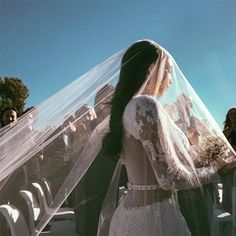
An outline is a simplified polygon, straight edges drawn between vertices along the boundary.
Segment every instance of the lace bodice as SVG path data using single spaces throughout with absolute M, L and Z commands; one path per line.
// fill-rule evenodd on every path
M 123 117 L 123 122 L 125 137 L 124 147 L 128 146 L 125 151 L 125 159 L 127 165 L 132 165 L 134 162 L 131 157 L 126 155 L 132 155 L 133 151 L 129 150 L 129 143 L 133 139 L 137 140 L 142 147 L 143 153 L 140 150 L 135 153 L 136 160 L 143 159 L 138 156 L 144 153 L 149 162 L 152 169 L 148 170 L 153 172 L 158 183 L 162 189 L 169 190 L 175 188 L 182 189 L 196 187 L 200 185 L 200 182 L 205 184 L 213 181 L 217 176 L 216 171 L 213 167 L 196 169 L 193 166 L 193 160 L 195 157 L 195 153 L 190 146 L 188 140 L 180 128 L 178 128 L 165 111 L 161 104 L 154 98 L 150 96 L 135 96 L 127 105 Z M 137 185 L 135 178 L 134 178 L 131 183 Z M 141 148 L 136 145 L 137 149 Z M 132 149 L 136 149 L 133 145 Z M 154 183 L 146 183 L 150 185 Z M 129 167 L 128 169 L 128 176 L 129 174 Z

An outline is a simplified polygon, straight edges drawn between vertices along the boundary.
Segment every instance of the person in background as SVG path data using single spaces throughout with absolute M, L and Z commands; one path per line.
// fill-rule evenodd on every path
M 96 123 L 96 115 L 94 109 L 90 106 L 86 104 L 84 104 L 75 112 L 75 116 L 73 124 L 76 130 L 77 131 L 73 132 L 72 139 L 72 145 L 71 162 L 74 164 L 76 162 L 77 158 L 83 149 L 91 134 L 94 128 L 94 124 Z
M 96 115 L 97 115 L 97 124 L 101 123 L 110 113 L 111 106 L 111 102 L 114 91 L 114 87 L 111 85 L 107 84 L 101 88 L 97 93 L 95 97 L 95 107 L 94 107 Z
M 13 204 L 19 206 L 20 206 L 20 210 L 24 216 L 27 222 L 28 218 L 28 214 L 26 202 L 22 198 L 19 194 L 20 189 L 25 186 L 25 175 L 24 170 L 23 168 L 19 168 L 19 169 L 7 178 L 1 182 L 1 190 L 0 205 L 3 204 Z M 1 123 L 2 127 L 0 133 L 0 138 L 17 120 L 17 114 L 16 110 L 12 107 L 5 107 L 2 112 L 1 117 Z M 0 213 L 0 235 L 2 235 L 6 236 L 11 235 L 10 230 L 4 217 Z
M 178 203 L 180 207 L 181 212 L 183 215 L 193 236 L 211 235 L 211 215 L 208 209 L 211 209 L 213 206 L 213 202 L 218 201 L 218 190 L 215 182 L 204 185 L 200 188 L 196 188 L 181 190 L 177 191 L 178 199 Z M 202 137 L 209 136 L 210 132 L 204 122 L 191 115 L 193 104 L 190 98 L 183 93 L 178 97 L 176 104 L 176 108 L 178 109 L 179 118 L 176 123 L 185 133 L 186 137 L 187 137 L 192 148 L 198 148 L 198 145 Z M 184 121 L 189 120 L 189 123 Z
M 228 212 L 232 214 L 232 193 L 231 191 L 232 187 L 236 185 L 236 173 L 233 168 L 233 170 L 229 171 L 223 175 L 221 175 L 222 185 L 223 183 L 223 189 L 222 204 L 224 209 Z M 234 107 L 230 109 L 229 109 L 227 113 L 225 118 L 223 132 L 225 136 L 235 151 L 236 151 L 236 108 Z
M 81 236 L 93 236 L 97 235 L 97 231 L 99 219 L 99 217 L 103 202 L 107 192 L 113 173 L 117 163 L 114 161 L 99 153 L 95 160 L 90 167 L 85 175 L 76 187 L 74 191 L 75 197 L 76 230 L 77 233 Z M 95 105 L 94 109 L 96 113 L 96 119 L 93 120 L 90 118 L 90 125 L 88 125 L 89 118 L 83 120 L 85 122 L 77 121 L 77 126 L 78 130 L 84 130 L 84 132 L 79 135 L 85 137 L 86 137 L 85 130 L 91 130 L 85 127 L 92 127 L 93 122 L 100 123 L 109 115 L 110 111 L 110 104 L 114 88 L 112 85 L 106 85 L 97 92 L 95 99 Z M 119 185 L 122 186 L 126 186 L 127 178 L 126 172 L 123 168 Z M 77 118 L 81 116 L 81 109 L 75 113 Z M 83 116 L 90 117 L 94 116 L 88 115 Z M 83 113 L 87 112 L 83 108 Z M 88 114 L 94 113 L 90 111 Z M 90 133 L 88 137 L 92 134 Z
M 229 110 L 226 115 L 223 132 L 225 136 L 231 145 L 234 149 L 235 151 L 236 149 L 236 108 L 234 107 L 230 109 Z
M 44 147 L 43 154 L 43 161 L 41 169 L 42 169 L 42 176 L 46 178 L 51 184 L 52 196 L 54 198 L 59 189 L 60 185 L 67 174 L 71 166 L 70 159 L 71 137 L 73 131 L 74 133 L 74 127 L 75 126 L 71 125 L 74 119 L 74 116 L 64 117 L 63 124 L 56 128 L 49 138 L 49 139 L 56 134 L 58 134 L 53 144 L 48 143 L 50 144 Z
M 1 127 L 0 133 L 0 137 L 7 131 L 10 126 L 14 125 L 14 124 L 17 120 L 17 113 L 15 109 L 16 108 L 10 107 L 6 107 L 2 110 L 0 120 L 0 129 Z
M 2 112 L 1 123 L 3 127 L 11 123 L 14 123 L 17 119 L 17 114 L 16 110 L 12 107 L 7 107 L 5 108 L 4 108 Z

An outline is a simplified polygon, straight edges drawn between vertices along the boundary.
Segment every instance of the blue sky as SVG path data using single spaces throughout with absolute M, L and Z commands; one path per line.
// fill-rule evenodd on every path
M 231 107 L 236 105 L 235 95 L 236 77 L 236 0 L 104 0 L 0 0 L 0 77 L 15 76 L 21 78 L 30 90 L 30 95 L 27 101 L 27 106 L 35 106 L 59 90 L 95 65 L 119 50 L 126 47 L 138 39 L 149 38 L 154 40 L 166 48 L 173 56 L 191 84 L 221 127 L 224 120 L 226 111 Z

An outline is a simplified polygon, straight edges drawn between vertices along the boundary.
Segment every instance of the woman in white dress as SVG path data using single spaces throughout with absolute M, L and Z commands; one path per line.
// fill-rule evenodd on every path
M 196 132 L 196 136 L 190 136 L 194 140 L 189 140 L 182 130 L 175 124 L 157 99 L 164 96 L 166 91 L 173 81 L 172 82 L 173 59 L 165 50 L 154 42 L 147 40 L 143 40 L 135 43 L 126 51 L 122 59 L 119 81 L 115 91 L 112 103 L 110 122 L 110 131 L 105 137 L 103 141 L 103 148 L 104 154 L 114 159 L 118 158 L 122 159 L 126 167 L 129 181 L 127 194 L 120 202 L 114 213 L 110 224 L 109 233 L 110 236 L 136 235 L 190 235 L 190 231 L 180 211 L 174 195 L 176 189 L 181 189 L 198 187 L 202 184 L 212 182 L 216 176 L 217 162 L 212 166 L 201 168 L 195 170 L 193 159 L 196 154 L 194 149 L 189 145 L 198 143 L 200 134 Z

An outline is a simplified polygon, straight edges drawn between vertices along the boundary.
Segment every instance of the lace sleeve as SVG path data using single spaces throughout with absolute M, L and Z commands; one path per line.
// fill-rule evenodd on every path
M 195 172 L 195 168 L 191 165 L 192 161 L 188 161 L 191 157 L 189 151 L 189 144 L 187 139 L 182 132 L 173 122 L 166 113 L 162 106 L 152 96 L 140 96 L 136 104 L 135 117 L 136 126 L 138 127 L 139 138 L 142 143 L 144 149 L 154 171 L 157 180 L 161 187 L 166 190 L 172 189 L 174 187 L 178 189 L 185 189 L 200 186 L 200 183 L 210 183 L 216 176 L 216 172 L 213 167 L 199 169 Z

